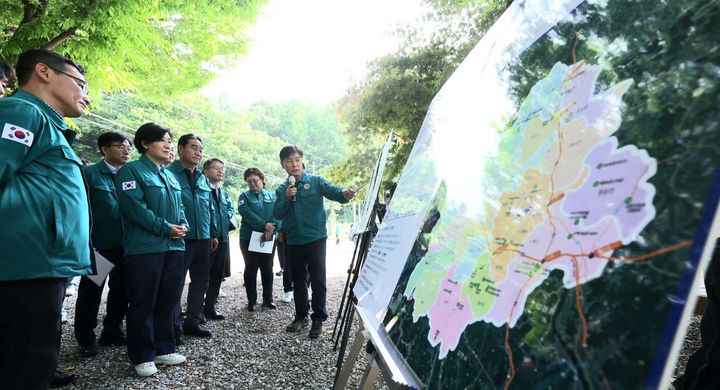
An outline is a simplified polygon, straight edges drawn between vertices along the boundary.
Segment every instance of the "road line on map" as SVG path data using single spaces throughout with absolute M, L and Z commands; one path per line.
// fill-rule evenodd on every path
M 588 330 L 587 320 L 584 313 L 582 309 L 582 289 L 580 284 L 579 275 L 579 263 L 576 257 L 571 256 L 571 260 L 575 267 L 575 275 L 576 289 L 575 296 L 576 306 L 582 325 L 583 332 L 582 333 L 582 339 L 583 347 L 587 348 Z

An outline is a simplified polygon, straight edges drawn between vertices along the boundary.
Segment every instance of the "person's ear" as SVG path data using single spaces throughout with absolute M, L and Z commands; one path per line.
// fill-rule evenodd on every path
M 49 83 L 51 77 L 50 74 L 51 69 L 45 64 L 41 63 L 39 63 L 35 65 L 34 72 L 37 77 L 42 81 L 46 83 Z

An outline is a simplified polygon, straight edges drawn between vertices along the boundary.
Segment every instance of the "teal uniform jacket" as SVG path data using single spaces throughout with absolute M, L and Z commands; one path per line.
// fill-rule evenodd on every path
M 253 231 L 264 232 L 266 223 L 274 223 L 277 232 L 281 229 L 281 219 L 273 218 L 273 209 L 275 202 L 275 196 L 272 192 L 262 189 L 259 193 L 255 193 L 249 190 L 241 194 L 238 200 L 238 211 L 242 218 L 240 230 L 240 239 L 249 240 Z
M 219 187 L 219 196 L 217 200 L 213 197 L 215 211 L 215 215 L 214 219 L 217 225 L 217 230 L 220 242 L 229 242 L 229 230 L 230 220 L 235 214 L 234 206 L 229 194 L 223 189 Z
M 0 128 L 2 132 L 0 139 L 0 220 L 3 224 L 0 240 L 0 280 L 5 281 L 45 278 L 61 278 L 92 273 L 94 267 L 90 247 L 90 215 L 88 199 L 82 175 L 82 162 L 70 146 L 76 134 L 69 129 L 62 116 L 37 97 L 20 89 L 14 96 L 0 99 Z
M 114 175 L 103 159 L 98 163 L 85 168 L 85 176 L 89 190 L 89 194 L 92 213 L 93 226 L 91 236 L 94 247 L 98 250 L 112 249 L 122 247 L 122 235 L 123 231 L 121 213 L 114 180 Z
M 185 208 L 185 212 L 189 225 L 188 234 L 184 237 L 187 240 L 218 238 L 217 227 L 215 216 L 214 203 L 211 193 L 211 188 L 208 178 L 197 169 L 191 173 L 192 177 L 192 181 L 189 180 L 188 175 L 191 172 L 185 168 L 178 160 L 169 165 L 168 169 L 174 173 L 180 184 L 182 191 L 182 200 Z
M 181 188 L 178 180 L 169 169 L 161 168 L 143 154 L 140 159 L 127 163 L 118 171 L 115 182 L 118 188 L 117 193 L 123 220 L 123 247 L 126 256 L 131 255 L 158 253 L 173 251 L 183 251 L 185 247 L 183 239 L 170 239 L 169 234 L 172 229 L 172 225 L 187 225 L 182 202 Z
M 300 245 L 309 243 L 320 239 L 327 238 L 326 216 L 322 197 L 342 203 L 350 202 L 342 195 L 343 188 L 329 184 L 324 178 L 303 173 L 296 184 L 297 193 L 295 202 L 286 200 L 285 195 L 288 185 L 287 181 L 276 189 L 276 200 L 273 213 L 275 218 L 282 219 L 284 223 L 283 228 L 289 245 Z

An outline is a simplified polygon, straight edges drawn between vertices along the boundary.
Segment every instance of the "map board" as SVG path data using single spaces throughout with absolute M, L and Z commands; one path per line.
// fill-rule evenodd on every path
M 374 206 L 379 194 L 380 187 L 383 177 L 384 172 L 393 138 L 393 132 L 391 131 L 382 147 L 380 155 L 374 167 L 368 186 L 368 192 L 362 205 L 359 218 L 353 225 L 351 233 L 353 237 L 364 232 L 368 227 Z
M 720 162 L 720 128 L 717 117 L 718 75 L 702 39 L 711 37 L 718 11 L 712 7 L 697 13 L 703 2 L 549 1 L 516 1 L 484 37 L 434 98 L 354 290 L 363 311 L 385 339 L 379 341 L 394 349 L 418 381 L 430 388 L 653 388 L 669 378 L 673 355 L 685 330 L 680 321 L 692 312 L 693 287 L 714 246 L 718 186 L 715 173 Z M 673 35 L 673 27 L 697 34 Z

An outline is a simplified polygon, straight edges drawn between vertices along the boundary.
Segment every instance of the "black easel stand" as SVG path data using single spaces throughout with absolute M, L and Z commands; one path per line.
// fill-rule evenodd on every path
M 334 346 L 333 351 L 338 351 L 338 344 L 340 344 L 340 349 L 336 366 L 336 381 L 343 365 L 343 361 L 351 331 L 354 314 L 354 305 L 357 301 L 353 291 L 354 286 L 357 281 L 361 269 L 367 256 L 370 245 L 378 230 L 375 220 L 376 216 L 381 221 L 384 212 L 384 205 L 381 205 L 376 199 L 370 218 L 370 223 L 364 232 L 358 235 L 354 255 L 348 270 L 348 274 L 343 295 L 333 331 Z

